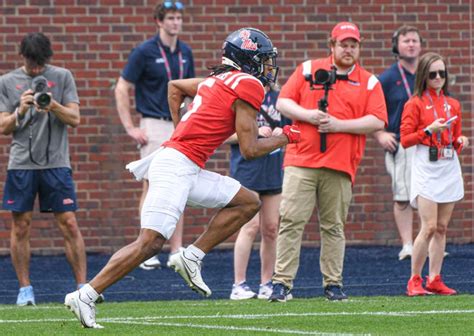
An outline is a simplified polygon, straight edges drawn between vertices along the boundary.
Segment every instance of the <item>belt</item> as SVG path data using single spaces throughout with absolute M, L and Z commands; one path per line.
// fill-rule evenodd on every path
M 143 118 L 149 118 L 158 120 L 171 121 L 172 121 L 172 118 L 171 117 L 161 116 L 143 116 Z
M 162 116 L 164 117 L 159 116 L 161 117 L 156 117 L 155 119 L 167 121 L 172 121 L 172 118 L 170 117 L 166 117 Z

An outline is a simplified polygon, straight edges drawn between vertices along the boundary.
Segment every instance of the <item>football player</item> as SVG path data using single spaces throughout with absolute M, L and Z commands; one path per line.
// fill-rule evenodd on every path
M 169 106 L 176 128 L 170 140 L 164 143 L 160 149 L 144 159 L 130 163 L 127 167 L 140 180 L 147 174 L 150 185 L 141 213 L 141 230 L 137 239 L 114 254 L 105 267 L 87 284 L 79 290 L 66 295 L 65 304 L 75 315 L 84 327 L 100 328 L 95 319 L 95 300 L 100 293 L 134 269 L 144 260 L 160 252 L 165 241 L 170 238 L 186 205 L 198 207 L 220 208 L 202 235 L 182 252 L 173 256 L 170 265 L 186 282 L 193 290 L 206 297 L 211 295 L 211 291 L 201 277 L 201 264 L 206 254 L 237 231 L 259 211 L 260 202 L 256 194 L 242 186 L 234 179 L 204 169 L 205 163 L 218 147 L 233 133 L 237 133 L 241 152 L 245 159 L 252 159 L 266 154 L 289 143 L 300 141 L 300 131 L 294 126 L 285 126 L 281 135 L 258 139 L 256 116 L 265 95 L 264 86 L 275 80 L 278 72 L 276 64 L 277 51 L 266 34 L 255 28 L 243 28 L 228 35 L 223 45 L 222 64 L 213 67 L 211 75 L 204 79 L 187 79 L 170 81 L 168 91 Z M 195 97 L 187 113 L 180 118 L 179 107 L 186 96 Z

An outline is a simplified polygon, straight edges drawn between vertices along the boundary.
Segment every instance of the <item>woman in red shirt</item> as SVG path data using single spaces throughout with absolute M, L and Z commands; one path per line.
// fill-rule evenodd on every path
M 429 294 L 451 295 L 456 294 L 455 290 L 448 287 L 443 282 L 440 274 L 445 251 L 447 227 L 453 211 L 455 203 L 464 197 L 463 181 L 458 157 L 458 153 L 469 144 L 468 138 L 461 134 L 461 114 L 460 103 L 448 95 L 448 73 L 444 59 L 436 53 L 427 53 L 420 58 L 416 74 L 414 96 L 406 103 L 403 113 L 401 127 L 401 143 L 403 147 L 416 146 L 416 152 L 413 158 L 410 197 L 410 202 L 413 207 L 418 209 L 421 224 L 421 228 L 414 243 L 411 267 L 411 276 L 407 286 L 407 296 L 415 296 Z M 420 275 L 429 252 L 429 275 L 426 281 L 426 290 Z

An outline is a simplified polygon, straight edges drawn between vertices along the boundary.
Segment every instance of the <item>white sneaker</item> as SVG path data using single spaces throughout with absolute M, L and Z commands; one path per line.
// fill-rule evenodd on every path
M 271 281 L 270 281 L 265 284 L 260 284 L 257 298 L 260 299 L 269 299 L 273 291 L 273 286 Z
M 189 259 L 184 256 L 184 250 L 170 256 L 170 268 L 179 274 L 193 290 L 206 297 L 209 297 L 212 293 L 208 286 L 204 282 L 201 275 L 201 269 L 202 261 L 194 261 Z
M 139 265 L 139 267 L 145 270 L 151 270 L 156 269 L 161 267 L 161 263 L 157 256 L 156 255 L 143 262 Z
M 399 259 L 400 261 L 405 259 L 407 258 L 411 258 L 413 250 L 413 246 L 411 245 L 404 245 L 402 249 L 399 253 Z
M 256 298 L 257 294 L 251 290 L 251 288 L 247 285 L 245 281 L 242 282 L 238 284 L 233 284 L 232 289 L 232 291 L 230 297 L 231 300 L 242 300 Z
M 95 314 L 95 302 L 88 302 L 89 300 L 86 301 L 82 299 L 79 291 L 75 291 L 66 295 L 65 298 L 64 304 L 76 317 L 81 323 L 83 327 L 88 328 L 102 328 L 104 327 L 96 323 Z
M 177 252 L 171 253 L 169 254 L 168 259 L 166 265 L 169 269 L 171 266 L 171 257 L 176 254 L 178 254 L 180 252 L 184 251 L 185 249 L 184 247 L 180 247 Z

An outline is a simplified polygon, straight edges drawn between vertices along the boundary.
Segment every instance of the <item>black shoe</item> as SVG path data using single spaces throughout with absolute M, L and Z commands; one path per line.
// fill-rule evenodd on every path
M 335 285 L 329 285 L 324 288 L 324 294 L 327 299 L 331 301 L 339 301 L 348 300 L 348 296 L 343 291 L 341 286 Z
M 291 300 L 293 297 L 290 289 L 281 283 L 273 283 L 273 291 L 271 295 L 268 300 L 271 302 L 286 302 L 287 300 Z

